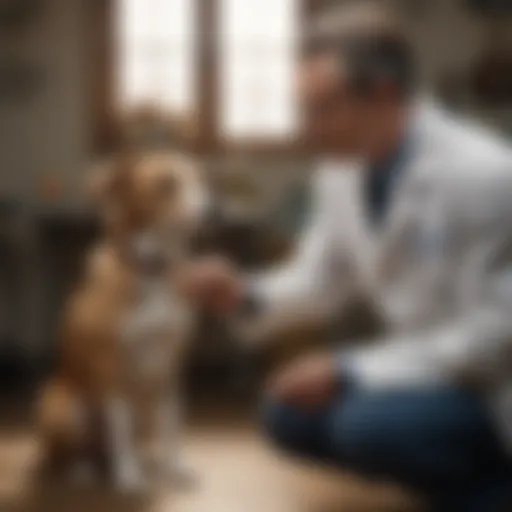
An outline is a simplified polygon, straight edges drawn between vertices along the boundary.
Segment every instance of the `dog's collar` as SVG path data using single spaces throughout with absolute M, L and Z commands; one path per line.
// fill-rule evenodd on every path
M 163 254 L 158 254 L 141 257 L 134 252 L 130 247 L 125 247 L 122 251 L 122 257 L 125 262 L 138 273 L 153 277 L 161 276 L 171 271 L 174 266 L 174 263 L 169 255 Z

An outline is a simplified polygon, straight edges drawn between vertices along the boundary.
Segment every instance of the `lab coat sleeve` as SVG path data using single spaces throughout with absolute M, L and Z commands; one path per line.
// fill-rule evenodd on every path
M 306 229 L 299 239 L 297 248 L 291 259 L 279 267 L 251 275 L 247 277 L 247 294 L 257 306 L 256 311 L 238 316 L 238 328 L 244 338 L 249 341 L 260 340 L 284 328 L 306 324 L 315 324 L 323 321 L 340 308 L 347 293 L 346 267 L 342 256 L 333 245 L 332 188 L 325 176 L 319 174 L 314 181 L 313 202 L 313 210 Z
M 340 352 L 338 362 L 340 374 L 347 375 L 362 387 L 373 388 L 384 388 L 417 385 L 442 382 L 468 384 L 477 387 L 492 386 L 494 382 L 500 382 L 512 366 L 512 215 L 497 211 L 495 224 L 484 231 L 489 235 L 478 240 L 467 254 L 466 271 L 461 274 L 459 293 L 470 294 L 471 307 L 467 307 L 464 314 L 443 325 L 435 325 L 418 333 L 384 339 L 366 347 L 356 348 L 350 351 Z

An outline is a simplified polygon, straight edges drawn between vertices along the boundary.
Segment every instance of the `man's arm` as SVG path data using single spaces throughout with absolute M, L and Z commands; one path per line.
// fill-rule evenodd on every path
M 242 303 L 237 316 L 237 323 L 245 337 L 252 339 L 265 337 L 275 331 L 292 325 L 308 324 L 321 322 L 328 318 L 342 303 L 348 289 L 346 266 L 333 241 L 332 202 L 332 187 L 325 177 L 319 176 L 314 186 L 313 211 L 306 230 L 299 240 L 298 246 L 292 259 L 278 268 L 248 276 L 245 281 L 245 299 Z

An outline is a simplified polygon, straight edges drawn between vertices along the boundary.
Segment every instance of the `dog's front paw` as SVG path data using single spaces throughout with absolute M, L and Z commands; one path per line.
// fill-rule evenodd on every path
M 74 487 L 79 488 L 90 487 L 97 483 L 97 478 L 98 476 L 92 463 L 84 461 L 79 461 L 72 465 L 69 470 L 67 477 L 69 484 Z
M 198 482 L 197 474 L 187 465 L 181 461 L 170 460 L 165 462 L 163 465 L 163 474 L 167 481 L 176 486 L 182 488 L 186 488 L 186 489 L 194 487 Z
M 136 465 L 129 465 L 125 464 L 116 471 L 114 477 L 114 482 L 117 490 L 123 494 L 142 493 L 147 490 L 147 481 L 140 467 Z

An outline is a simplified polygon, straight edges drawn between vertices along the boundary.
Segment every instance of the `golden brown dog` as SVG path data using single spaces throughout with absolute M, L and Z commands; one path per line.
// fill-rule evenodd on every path
M 159 471 L 169 476 L 182 476 L 178 452 L 180 445 L 178 437 L 180 392 L 178 382 L 191 319 L 191 309 L 178 292 L 175 281 L 176 271 L 186 259 L 190 237 L 196 229 L 207 204 L 207 197 L 196 168 L 175 154 L 158 153 L 118 158 L 97 173 L 93 181 L 93 192 L 102 209 L 105 226 L 105 237 L 88 258 L 84 279 L 66 305 L 61 325 L 60 356 L 57 371 L 44 389 L 38 412 L 45 460 L 54 468 L 85 476 L 101 459 L 105 460 L 114 484 L 123 490 L 140 490 L 147 482 L 149 474 L 144 463 L 145 448 L 153 448 L 151 461 L 158 463 Z

